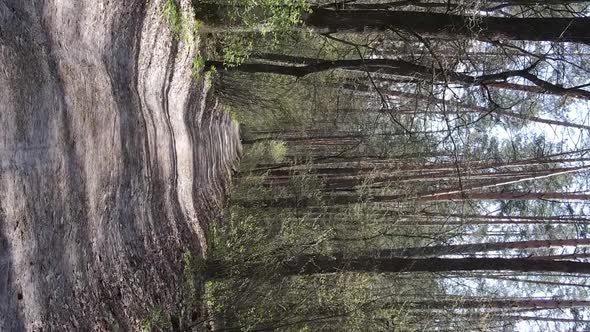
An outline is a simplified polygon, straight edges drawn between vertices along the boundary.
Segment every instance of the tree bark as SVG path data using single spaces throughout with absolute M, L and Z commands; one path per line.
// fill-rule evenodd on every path
M 462 193 L 447 194 L 435 196 L 427 196 L 418 198 L 419 201 L 441 201 L 464 200 L 470 199 L 473 200 L 544 200 L 583 201 L 590 200 L 590 195 L 586 194 L 553 192 L 491 192 L 487 193 L 483 192 L 474 192 L 476 193 L 460 194 Z
M 482 278 L 488 279 L 492 279 L 506 281 L 510 281 L 516 283 L 525 283 L 542 285 L 546 285 L 556 287 L 571 287 L 590 288 L 590 284 L 580 283 L 556 282 L 541 280 L 529 279 L 525 279 L 513 277 L 499 276 L 490 275 L 488 276 L 482 276 Z
M 494 114 L 508 118 L 513 118 L 532 122 L 581 129 L 586 130 L 590 130 L 590 126 L 564 121 L 542 118 L 537 116 L 518 113 L 514 111 L 492 106 L 490 108 L 476 105 L 468 104 L 461 102 L 456 103 L 430 96 L 407 92 L 386 89 L 382 89 L 378 91 L 383 95 L 388 97 L 421 100 L 428 102 L 434 102 L 440 105 L 449 105 L 453 107 L 447 111 L 450 115 L 459 112 L 470 112 L 482 114 Z M 368 93 L 372 91 L 370 87 L 364 84 L 357 84 L 343 84 L 342 87 L 346 89 Z M 410 110 L 409 113 L 418 112 L 414 110 Z M 435 113 L 433 110 L 427 113 Z
M 304 22 L 309 26 L 323 33 L 352 32 L 381 31 L 397 29 L 419 34 L 425 37 L 442 38 L 473 38 L 486 41 L 499 40 L 518 40 L 590 43 L 590 32 L 587 27 L 590 26 L 590 18 L 586 17 L 568 18 L 564 17 L 540 18 L 515 18 L 484 16 L 471 17 L 451 14 L 428 12 L 373 10 L 331 10 L 316 8 L 313 12 L 303 16 Z
M 415 78 L 437 82 L 459 84 L 467 86 L 490 86 L 507 89 L 537 93 L 546 93 L 561 96 L 568 96 L 586 100 L 590 100 L 590 91 L 577 87 L 568 88 L 548 82 L 530 73 L 530 67 L 518 70 L 513 70 L 476 76 L 453 71 L 443 68 L 429 67 L 403 60 L 393 59 L 360 59 L 330 60 L 275 54 L 260 54 L 258 59 L 271 62 L 258 62 L 244 63 L 235 67 L 226 68 L 226 70 L 233 70 L 251 73 L 270 73 L 298 77 L 304 77 L 308 75 L 336 69 L 364 71 L 371 73 L 380 73 Z M 510 78 L 523 78 L 534 85 L 522 85 L 505 82 Z M 225 64 L 221 61 L 208 60 L 205 64 L 206 68 L 215 67 L 222 68 Z
M 525 298 L 511 299 L 488 299 L 484 298 L 478 299 L 466 299 L 459 298 L 448 300 L 438 300 L 410 301 L 402 303 L 388 303 L 393 307 L 402 306 L 406 307 L 410 310 L 415 309 L 422 310 L 427 309 L 434 310 L 473 309 L 541 309 L 561 309 L 585 307 L 590 305 L 590 300 L 565 300 Z
M 420 247 L 393 249 L 384 249 L 376 251 L 375 255 L 382 258 L 393 257 L 424 257 L 463 254 L 472 254 L 484 252 L 518 249 L 520 250 L 525 249 L 558 247 L 567 246 L 590 245 L 590 239 L 561 239 L 559 240 L 535 240 L 507 242 L 483 243 L 460 244 L 454 245 L 441 245 L 425 247 Z M 534 256 L 530 258 L 536 258 Z
M 336 257 L 319 255 L 303 255 L 290 259 L 286 259 L 273 271 L 263 264 L 251 263 L 243 272 L 245 276 L 254 276 L 269 273 L 274 273 L 285 276 L 294 276 L 333 273 L 354 272 L 389 273 L 414 272 L 445 272 L 468 271 L 509 271 L 532 272 L 557 272 L 590 274 L 590 263 L 585 263 L 565 261 L 553 261 L 512 258 L 508 259 L 500 258 L 462 258 L 458 259 L 434 258 L 402 258 L 398 257 L 378 258 L 368 256 L 352 258 L 345 258 L 338 255 Z M 227 275 L 231 268 L 222 261 L 208 261 L 207 278 L 222 278 Z
M 333 4 L 321 6 L 321 8 L 356 10 L 390 10 L 394 8 L 407 7 L 412 6 L 422 8 L 436 8 L 443 9 L 447 11 L 454 10 L 461 7 L 483 11 L 490 12 L 516 6 L 564 6 L 574 4 L 582 4 L 587 3 L 587 0 L 500 0 L 486 1 L 485 4 L 491 4 L 488 6 L 475 6 L 479 2 L 474 1 L 461 5 L 447 1 L 439 2 L 425 2 L 421 0 L 400 0 L 380 3 L 359 3 L 355 1 L 334 2 Z
M 487 200 L 511 200 L 520 201 L 543 200 L 570 201 L 586 201 L 590 200 L 590 195 L 588 194 L 553 192 L 476 192 L 462 193 L 440 194 L 435 195 L 429 194 L 417 195 L 405 194 L 377 195 L 368 197 L 355 195 L 324 195 L 323 200 L 333 205 L 345 205 L 364 202 L 372 202 L 376 203 L 413 201 L 422 202 L 446 201 Z M 244 207 L 250 207 L 263 208 L 267 207 L 280 208 L 296 208 L 309 207 L 311 203 L 306 198 L 284 197 L 272 199 L 234 200 L 233 202 Z

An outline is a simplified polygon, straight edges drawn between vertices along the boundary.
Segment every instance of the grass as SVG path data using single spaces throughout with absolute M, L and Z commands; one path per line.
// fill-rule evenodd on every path
M 178 37 L 182 28 L 182 17 L 180 7 L 175 0 L 167 0 L 164 4 L 162 9 L 162 13 L 166 20 L 169 25 L 174 37 Z
M 192 72 L 194 77 L 197 79 L 199 78 L 201 73 L 205 67 L 205 60 L 201 55 L 197 54 L 193 59 L 192 68 Z
M 150 332 L 156 330 L 168 330 L 171 326 L 171 322 L 168 315 L 164 311 L 162 308 L 155 306 L 151 311 L 148 318 L 143 321 L 141 329 L 142 332 Z
M 278 141 L 274 140 L 269 143 L 269 156 L 273 163 L 279 163 L 283 161 L 286 155 L 287 151 L 287 146 L 285 142 L 283 141 Z
M 195 20 L 191 12 L 183 10 L 175 0 L 167 0 L 163 6 L 161 12 L 169 26 L 171 32 L 174 40 L 181 42 L 185 42 L 190 48 L 195 47 L 199 39 L 199 30 L 203 24 L 199 21 Z

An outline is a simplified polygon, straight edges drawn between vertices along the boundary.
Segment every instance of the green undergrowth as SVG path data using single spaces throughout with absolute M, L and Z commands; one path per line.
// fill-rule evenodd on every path
M 245 331 L 255 330 L 272 322 L 285 319 L 282 308 L 286 308 L 301 295 L 297 290 L 303 283 L 284 280 L 274 272 L 286 257 L 292 257 L 303 252 L 317 252 L 322 244 L 322 240 L 329 232 L 311 216 L 297 209 L 275 209 L 258 207 L 257 202 L 270 202 L 286 197 L 305 195 L 305 199 L 319 199 L 321 186 L 321 181 L 308 170 L 304 170 L 280 187 L 268 186 L 269 177 L 267 172 L 260 173 L 257 169 L 260 164 L 283 163 L 288 152 L 285 142 L 271 140 L 256 143 L 246 147 L 238 175 L 233 180 L 230 201 L 221 218 L 209 226 L 208 242 L 210 250 L 208 260 L 223 261 L 228 268 L 225 276 L 207 281 L 206 286 L 205 302 L 210 311 L 210 316 L 217 324 L 216 329 L 237 329 Z M 252 266 L 264 266 L 264 268 L 252 270 Z
M 173 39 L 177 42 L 186 44 L 191 50 L 199 46 L 199 43 L 202 38 L 202 34 L 203 22 L 195 18 L 195 16 L 192 10 L 183 10 L 177 0 L 167 0 L 163 5 L 161 9 L 161 13 L 168 24 Z M 193 59 L 192 64 L 192 73 L 195 78 L 196 79 L 200 78 L 201 74 L 205 68 L 205 58 L 199 50 Z
M 203 49 L 206 53 L 197 55 L 192 64 L 194 75 L 198 78 L 201 72 L 211 68 L 205 68 L 205 60 L 222 60 L 226 67 L 236 66 L 249 59 L 255 50 L 271 50 L 283 47 L 282 41 L 302 29 L 301 15 L 309 11 L 310 7 L 306 0 L 208 0 L 192 1 L 190 10 L 181 8 L 178 0 L 166 0 L 162 6 L 161 12 L 169 26 L 170 31 L 175 41 L 186 43 L 190 47 L 198 46 L 200 40 L 205 42 Z
M 317 76 L 310 80 L 271 75 L 230 73 L 217 68 L 205 68 L 207 59 L 222 59 L 227 67 L 238 65 L 250 57 L 253 49 L 267 51 L 288 46 L 280 44 L 286 35 L 305 41 L 305 33 L 292 28 L 301 26 L 300 14 L 309 9 L 303 0 L 238 0 L 193 2 L 197 24 L 191 25 L 174 1 L 168 0 L 163 12 L 176 39 L 185 41 L 188 35 L 198 35 L 206 50 L 193 60 L 192 69 L 195 77 L 205 71 L 205 83 L 213 86 L 220 99 L 222 107 L 241 127 L 243 139 L 252 139 L 252 143 L 245 145 L 239 169 L 232 181 L 229 203 L 207 229 L 208 254 L 206 262 L 185 253 L 183 280 L 183 308 L 205 307 L 207 312 L 201 319 L 199 329 L 208 326 L 214 330 L 232 330 L 249 331 L 279 328 L 285 331 L 312 331 L 314 327 L 301 319 L 318 314 L 347 317 L 342 326 L 349 330 L 360 330 L 369 325 L 370 316 L 363 304 L 370 300 L 367 290 L 374 276 L 360 274 L 324 275 L 317 277 L 304 276 L 284 279 L 277 271 L 286 260 L 302 255 L 334 252 L 330 239 L 334 236 L 335 226 L 329 220 L 300 206 L 298 201 L 314 206 L 323 206 L 324 185 L 304 156 L 293 150 L 288 141 L 272 133 L 304 131 L 318 121 L 332 121 L 332 119 L 318 119 L 317 114 L 330 115 L 334 105 L 326 103 L 342 93 L 329 87 L 333 77 Z M 209 262 L 223 262 L 225 275 L 206 280 Z M 287 176 L 275 176 L 271 171 L 276 165 L 298 164 Z M 146 324 L 162 327 L 165 323 L 161 311 L 155 310 Z M 327 46 L 322 56 L 336 51 Z M 286 205 L 275 207 L 279 201 L 289 201 Z M 175 313 L 183 318 L 185 312 Z
M 155 306 L 150 312 L 147 318 L 143 322 L 141 328 L 141 332 L 161 331 L 170 330 L 171 326 L 170 316 L 160 307 Z
M 373 314 L 371 286 L 379 276 L 355 273 L 312 276 L 282 277 L 277 271 L 286 260 L 305 254 L 323 254 L 342 249 L 334 246 L 332 240 L 336 230 L 335 226 L 329 219 L 320 216 L 297 204 L 275 208 L 272 203 L 288 197 L 317 206 L 323 206 L 323 183 L 310 166 L 301 161 L 286 179 L 273 176 L 270 166 L 261 167 L 261 165 L 281 165 L 290 159 L 288 145 L 281 140 L 264 140 L 246 146 L 238 175 L 233 179 L 230 201 L 219 220 L 210 224 L 208 236 L 209 252 L 208 260 L 224 262 L 227 268 L 224 275 L 206 281 L 204 300 L 215 329 L 249 331 L 261 330 L 300 331 L 313 331 L 318 326 L 313 324 L 313 317 L 322 316 L 343 317 L 338 326 L 347 331 L 362 331 L 371 326 Z M 351 225 L 359 222 L 361 218 L 370 216 L 361 204 L 351 207 Z M 403 325 L 398 315 L 399 307 L 379 311 L 380 316 L 391 316 L 398 320 L 397 324 Z
M 178 330 L 181 331 L 198 331 L 205 330 L 207 319 L 204 318 L 205 312 L 203 299 L 205 294 L 204 282 L 205 282 L 206 265 L 203 258 L 194 254 L 188 249 L 182 253 L 182 271 L 179 288 L 177 290 L 181 295 L 181 300 L 177 305 L 176 309 L 172 311 L 167 310 L 157 304 L 150 309 L 146 317 L 142 320 L 141 327 L 141 332 L 164 331 Z
M 202 0 L 193 2 L 195 16 L 200 23 L 201 34 L 206 35 L 208 44 L 212 46 L 209 53 L 210 57 L 221 59 L 229 67 L 238 65 L 250 57 L 254 49 L 258 49 L 259 44 L 272 45 L 278 45 L 285 35 L 293 31 L 293 29 L 302 27 L 301 17 L 302 13 L 309 11 L 310 7 L 306 0 Z
M 301 13 L 309 9 L 305 0 L 238 0 L 192 1 L 190 10 L 181 8 L 178 0 L 168 0 L 162 5 L 161 12 L 168 25 L 174 41 L 183 42 L 192 48 L 198 45 L 200 40 L 205 40 L 207 55 L 201 53 L 196 56 L 192 65 L 193 74 L 198 78 L 203 70 L 210 70 L 205 67 L 205 59 L 222 59 L 227 67 L 238 65 L 248 59 L 258 44 L 273 45 L 277 44 L 283 34 L 296 26 L 302 25 L 299 19 Z
M 195 19 L 194 14 L 189 10 L 183 10 L 176 0 L 167 0 L 163 5 L 161 12 L 168 24 L 173 37 L 177 41 L 185 42 L 190 47 L 194 47 L 198 43 L 199 37 L 199 32 L 203 22 Z

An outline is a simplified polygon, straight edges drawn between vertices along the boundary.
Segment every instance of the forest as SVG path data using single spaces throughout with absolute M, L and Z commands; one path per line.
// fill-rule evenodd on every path
M 196 13 L 208 38 L 207 49 L 195 64 L 209 74 L 222 106 L 239 124 L 244 149 L 239 168 L 234 173 L 228 206 L 209 229 L 210 248 L 203 264 L 209 324 L 214 331 L 588 331 L 590 327 L 590 299 L 588 295 L 590 266 L 589 201 L 590 2 L 570 0 L 424 0 L 262 1 L 199 1 Z
M 284 332 L 359 331 L 437 332 L 456 331 L 590 331 L 590 0 L 0 0 L 0 331 Z

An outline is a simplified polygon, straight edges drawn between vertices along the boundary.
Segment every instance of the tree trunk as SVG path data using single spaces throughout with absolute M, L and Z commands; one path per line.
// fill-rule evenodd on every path
M 590 263 L 559 261 L 534 260 L 523 258 L 462 258 L 458 259 L 448 258 L 402 258 L 398 257 L 380 258 L 367 256 L 352 258 L 345 258 L 338 255 L 334 256 L 312 255 L 302 255 L 289 260 L 285 260 L 274 271 L 261 263 L 252 263 L 242 272 L 247 277 L 274 273 L 285 276 L 310 275 L 317 274 L 351 272 L 395 273 L 408 272 L 445 272 L 468 271 L 505 271 L 581 273 L 586 274 L 590 273 Z M 208 261 L 207 278 L 224 278 L 232 268 L 222 261 Z
M 463 102 L 451 102 L 431 96 L 414 93 L 385 89 L 378 90 L 382 95 L 390 97 L 411 99 L 418 100 L 422 100 L 428 102 L 433 102 L 440 105 L 449 105 L 453 107 L 447 111 L 450 115 L 459 112 L 469 112 L 483 114 L 494 114 L 508 118 L 512 118 L 520 120 L 552 125 L 581 129 L 586 130 L 590 130 L 590 126 L 570 122 L 543 118 L 532 115 L 522 114 L 514 111 L 491 106 L 490 108 L 477 105 L 467 104 Z M 356 84 L 343 84 L 342 87 L 353 91 L 359 91 L 365 93 L 369 93 L 373 90 L 368 85 L 355 83 Z M 408 114 L 418 114 L 419 110 L 409 110 Z M 426 114 L 435 114 L 435 111 L 426 111 Z M 440 110 L 436 112 L 443 113 Z M 377 95 L 376 91 L 372 92 Z
M 436 8 L 443 9 L 447 11 L 455 10 L 461 7 L 465 7 L 468 9 L 474 9 L 478 11 L 482 11 L 491 12 L 511 7 L 520 6 L 564 6 L 574 4 L 582 4 L 587 3 L 587 0 L 488 0 L 485 2 L 473 1 L 462 4 L 452 3 L 448 1 L 436 2 L 426 2 L 419 0 L 400 0 L 380 3 L 358 3 L 355 1 L 345 1 L 335 2 L 329 5 L 321 6 L 321 8 L 356 10 L 389 10 L 394 8 L 407 7 L 412 6 L 422 8 Z M 477 4 L 490 4 L 487 6 L 477 6 Z
M 511 314 L 497 316 L 493 315 L 486 317 L 484 313 L 481 318 L 486 319 L 492 318 L 504 321 L 508 320 L 519 321 L 546 322 L 559 323 L 589 324 L 590 324 L 590 320 L 583 319 L 579 318 L 570 318 L 548 317 L 535 316 L 515 315 L 509 315 Z M 573 307 L 568 307 L 567 304 L 563 308 L 575 308 Z M 583 307 L 589 305 L 589 304 L 580 306 Z M 556 309 L 560 309 L 563 307 L 555 308 Z M 549 309 L 555 309 L 553 308 L 546 308 Z
M 374 254 L 378 257 L 386 258 L 389 257 L 416 257 L 421 256 L 423 257 L 461 254 L 472 254 L 484 252 L 518 249 L 547 248 L 567 246 L 590 245 L 590 239 L 563 239 L 559 240 L 535 240 L 507 242 L 483 243 L 462 244 L 452 245 L 441 245 L 425 247 L 402 248 L 398 249 L 379 250 Z
M 573 201 L 583 201 L 590 200 L 590 195 L 587 194 L 552 192 L 488 192 L 490 193 L 482 192 L 473 192 L 465 194 L 458 193 L 433 196 L 427 196 L 418 198 L 419 201 L 436 201 L 469 200 L 550 200 Z
M 304 77 L 308 75 L 337 69 L 362 71 L 429 80 L 436 82 L 459 84 L 467 86 L 492 86 L 500 88 L 539 93 L 545 93 L 562 96 L 568 96 L 586 100 L 590 100 L 590 91 L 574 87 L 565 87 L 548 82 L 530 73 L 528 68 L 507 71 L 476 76 L 450 70 L 444 68 L 430 67 L 399 59 L 357 59 L 329 60 L 277 54 L 259 54 L 257 59 L 271 62 L 259 62 L 245 63 L 235 67 L 226 68 L 226 70 L 234 70 L 251 73 L 269 73 L 299 77 Z M 505 82 L 510 78 L 523 78 L 534 85 L 521 85 Z M 205 62 L 205 68 L 215 67 L 222 68 L 225 64 L 221 61 L 210 60 Z
M 489 224 L 491 225 L 498 224 L 528 225 L 533 224 L 554 224 L 571 225 L 578 224 L 585 225 L 590 224 L 590 218 L 575 216 L 506 216 L 484 215 L 456 214 L 431 214 L 427 213 L 419 214 L 413 214 L 412 212 L 394 211 L 383 211 L 375 210 L 376 214 L 380 216 L 403 216 L 403 219 L 399 220 L 396 219 L 396 225 L 484 225 Z
M 441 13 L 425 12 L 374 10 L 330 10 L 317 8 L 311 13 L 304 15 L 303 20 L 309 26 L 323 33 L 352 32 L 382 31 L 399 29 L 431 38 L 474 38 L 485 41 L 498 40 L 519 40 L 590 43 L 590 30 L 586 27 L 590 26 L 590 18 L 586 17 L 569 18 L 565 17 L 539 18 L 515 18 L 484 16 L 473 17 Z
M 458 298 L 449 300 L 438 300 L 410 301 L 402 303 L 388 303 L 393 307 L 402 306 L 407 307 L 408 310 L 417 309 L 443 310 L 464 309 L 543 309 L 547 310 L 552 309 L 561 309 L 585 307 L 590 305 L 590 300 L 570 300 L 540 299 L 531 298 L 529 299 L 488 299 L 484 298 L 478 299 L 466 299 Z
M 489 275 L 490 276 L 482 276 L 482 278 L 487 279 L 492 279 L 497 280 L 508 281 L 516 283 L 525 283 L 541 285 L 547 285 L 557 287 L 571 287 L 590 288 L 590 285 L 583 283 L 556 282 L 541 280 L 529 279 L 525 279 L 513 277 L 509 277 Z
M 417 195 L 406 194 L 378 195 L 374 196 L 342 195 L 324 195 L 323 200 L 335 205 L 345 205 L 363 202 L 375 202 L 379 203 L 388 202 L 394 202 L 415 201 L 424 202 L 443 201 L 488 200 L 512 200 L 519 201 L 542 200 L 571 201 L 586 201 L 590 200 L 590 194 L 569 193 L 555 192 L 516 192 L 474 192 L 430 195 L 432 194 Z M 244 207 L 252 207 L 263 208 L 267 207 L 282 208 L 296 208 L 309 207 L 310 202 L 306 198 L 284 197 L 273 199 L 234 200 L 233 202 Z

